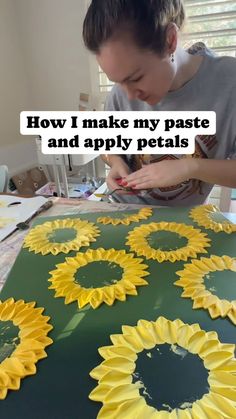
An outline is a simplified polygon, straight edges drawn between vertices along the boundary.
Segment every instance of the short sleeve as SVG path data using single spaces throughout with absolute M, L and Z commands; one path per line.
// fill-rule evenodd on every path
M 106 111 L 119 111 L 120 109 L 120 108 L 117 95 L 116 92 L 116 86 L 114 86 L 111 91 L 108 95 L 105 102 L 104 109 Z

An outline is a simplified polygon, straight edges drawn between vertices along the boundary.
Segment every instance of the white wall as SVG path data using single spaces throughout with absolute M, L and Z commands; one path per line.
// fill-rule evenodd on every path
M 38 165 L 37 154 L 34 140 L 26 140 L 22 137 L 24 141 L 20 141 L 14 144 L 6 145 L 0 145 L 0 164 L 7 164 L 9 170 L 10 176 L 23 172 L 27 169 L 34 167 Z
M 19 113 L 23 110 L 78 110 L 79 96 L 80 91 L 91 93 L 90 62 L 89 54 L 83 46 L 82 37 L 82 25 L 85 13 L 85 0 L 0 0 L 0 58 L 1 62 L 0 69 L 0 164 L 7 164 L 14 173 L 25 168 L 31 167 L 37 164 L 36 155 L 36 148 L 30 137 L 19 135 Z
M 14 0 L 0 0 L 0 87 L 0 146 L 10 144 L 17 144 L 24 140 L 19 132 L 19 114 L 20 110 L 30 108 L 30 98 L 28 82 L 25 70 L 25 63 L 21 51 L 21 41 L 20 43 L 17 21 L 17 17 L 15 14 L 15 4 Z M 2 163 L 1 153 L 0 151 L 0 163 Z
M 29 78 L 32 100 L 32 105 L 31 109 L 40 110 L 78 110 L 79 94 L 81 91 L 90 92 L 89 56 L 82 42 L 82 26 L 85 13 L 85 0 L 16 0 L 15 4 L 19 23 L 21 44 L 24 48 L 25 60 L 29 70 Z

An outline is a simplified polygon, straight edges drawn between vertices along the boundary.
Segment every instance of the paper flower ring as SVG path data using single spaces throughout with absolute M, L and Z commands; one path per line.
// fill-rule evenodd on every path
M 113 345 L 99 348 L 99 353 L 105 359 L 102 363 L 90 372 L 90 376 L 99 382 L 97 386 L 90 394 L 89 398 L 94 401 L 102 402 L 103 406 L 99 412 L 97 419 L 119 419 L 132 418 L 139 419 L 148 418 L 171 419 L 236 418 L 236 361 L 234 357 L 234 345 L 222 344 L 218 339 L 217 333 L 201 330 L 198 324 L 187 325 L 180 320 L 170 321 L 160 316 L 156 321 L 139 320 L 136 327 L 122 326 L 123 334 L 111 335 Z M 149 350 L 164 343 L 176 344 L 193 354 L 197 354 L 203 361 L 204 366 L 208 371 L 209 392 L 204 394 L 202 398 L 193 402 L 191 407 L 183 409 L 176 408 L 169 412 L 165 410 L 158 410 L 148 404 L 139 391 L 142 386 L 140 382 L 133 383 L 132 373 L 135 374 L 137 355 L 144 350 Z
M 88 246 L 90 242 L 95 242 L 97 237 L 100 233 L 99 229 L 92 223 L 86 220 L 76 219 L 71 219 L 60 219 L 52 221 L 48 221 L 31 229 L 31 230 L 24 240 L 24 248 L 29 248 L 29 251 L 33 251 L 37 254 L 38 253 L 45 255 L 49 253 L 56 255 L 61 252 L 66 254 L 72 251 L 79 250 L 83 246 Z M 64 242 L 58 242 L 50 241 L 50 237 L 58 230 L 62 230 L 65 229 L 70 229 L 75 231 L 75 237 L 71 240 Z
M 186 261 L 189 257 L 196 258 L 198 253 L 207 253 L 205 248 L 210 246 L 210 240 L 204 232 L 203 234 L 200 230 L 188 225 L 171 222 L 166 222 L 154 223 L 144 224 L 135 228 L 128 233 L 128 239 L 126 244 L 130 246 L 131 250 L 136 252 L 140 256 L 144 256 L 148 259 L 153 259 L 159 262 L 168 261 L 173 262 L 181 260 Z M 147 240 L 149 235 L 154 232 L 158 232 L 159 231 L 167 231 L 176 233 L 180 236 L 184 237 L 188 239 L 187 245 L 178 249 L 166 251 L 159 249 L 155 249 L 151 247 Z
M 235 232 L 236 232 L 236 224 L 231 223 L 230 221 L 225 218 L 217 207 L 213 205 L 209 204 L 210 205 L 202 205 L 192 209 L 189 215 L 198 225 L 214 231 L 215 233 L 222 232 L 222 231 L 229 234 Z M 216 216 L 221 217 L 222 220 L 218 221 L 214 220 L 212 216 Z
M 221 299 L 206 289 L 203 278 L 211 272 L 229 270 L 235 272 L 235 280 L 236 278 L 236 258 L 232 258 L 228 256 L 219 257 L 219 256 L 212 255 L 211 257 L 207 258 L 202 257 L 200 260 L 194 260 L 190 263 L 184 265 L 184 270 L 176 272 L 180 279 L 174 284 L 183 288 L 184 290 L 181 297 L 193 299 L 193 308 L 196 309 L 201 308 L 208 309 L 211 318 L 224 317 L 228 316 L 232 322 L 236 325 L 236 301 L 230 301 L 223 299 Z
M 18 336 L 20 340 L 15 349 L 10 356 L 5 358 L 0 364 L 0 399 L 4 399 L 7 395 L 8 390 L 18 390 L 20 387 L 20 383 L 21 379 L 29 375 L 34 375 L 36 372 L 36 365 L 37 361 L 46 357 L 47 355 L 44 349 L 53 342 L 47 335 L 49 331 L 53 328 L 48 322 L 50 317 L 42 315 L 44 308 L 34 308 L 36 303 L 35 302 L 25 303 L 22 299 L 15 302 L 13 298 L 0 302 L 0 322 L 9 321 L 19 328 L 19 332 Z
M 150 208 L 146 207 L 139 210 L 138 213 L 129 215 L 123 218 L 112 218 L 111 216 L 107 216 L 99 217 L 97 220 L 98 223 L 107 224 L 117 225 L 119 224 L 128 225 L 133 222 L 138 222 L 141 220 L 146 219 L 152 215 L 152 208 Z
M 145 270 L 148 266 L 142 263 L 142 259 L 135 258 L 133 254 L 129 254 L 122 250 L 111 249 L 107 250 L 101 248 L 94 250 L 90 249 L 83 253 L 79 253 L 74 257 L 66 258 L 66 262 L 56 265 L 57 269 L 49 273 L 53 276 L 48 280 L 53 284 L 48 288 L 56 290 L 55 297 L 65 297 L 65 305 L 77 300 L 80 309 L 89 303 L 94 309 L 100 306 L 103 302 L 110 306 L 113 304 L 116 299 L 122 301 L 126 301 L 126 295 L 137 295 L 136 286 L 140 286 L 149 284 L 142 278 L 150 274 Z M 80 268 L 92 262 L 105 261 L 116 263 L 123 269 L 123 273 L 121 279 L 111 285 L 94 288 L 86 288 L 80 285 L 79 282 L 75 282 L 75 274 Z M 95 280 L 96 282 L 96 273 Z

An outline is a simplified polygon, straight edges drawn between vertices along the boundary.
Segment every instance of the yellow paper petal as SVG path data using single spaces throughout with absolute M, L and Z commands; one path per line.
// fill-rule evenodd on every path
M 65 219 L 49 221 L 32 228 L 24 240 L 24 247 L 29 249 L 29 251 L 33 251 L 36 253 L 40 253 L 43 255 L 50 253 L 56 255 L 61 252 L 66 254 L 73 250 L 79 250 L 83 246 L 88 246 L 92 242 L 96 241 L 96 237 L 100 235 L 100 230 L 92 223 L 86 220 L 82 220 L 78 218 L 72 219 Z M 67 228 L 74 229 L 76 236 L 75 238 L 65 243 L 55 243 L 50 241 L 50 236 L 55 230 L 60 229 L 69 229 Z
M 225 219 L 225 221 L 219 222 L 218 222 L 213 219 L 213 215 L 216 214 L 223 216 L 220 211 L 218 207 L 210 204 L 206 205 L 202 205 L 192 209 L 189 214 L 189 217 L 193 219 L 198 225 L 214 231 L 215 233 L 224 232 L 230 234 L 234 232 L 236 232 L 236 225 L 230 222 L 229 220 Z
M 110 216 L 99 217 L 96 222 L 106 225 L 108 224 L 117 225 L 119 224 L 128 225 L 133 222 L 138 222 L 141 220 L 149 218 L 152 214 L 152 208 L 151 208 L 145 207 L 147 208 L 141 208 L 138 212 L 137 214 L 132 214 L 127 216 L 123 218 L 114 218 Z
M 36 364 L 38 360 L 47 356 L 44 350 L 46 346 L 50 345 L 53 341 L 46 335 L 53 327 L 47 323 L 50 317 L 42 315 L 44 308 L 34 308 L 35 302 L 29 303 L 25 303 L 22 299 L 15 302 L 12 298 L 0 303 L 0 321 L 12 321 L 13 324 L 19 327 L 19 334 L 18 334 L 20 341 L 11 355 L 3 360 L 0 364 L 0 399 L 4 399 L 7 395 L 8 390 L 18 390 L 20 387 L 20 382 L 22 378 L 36 373 Z
M 89 374 L 98 381 L 98 385 L 89 396 L 92 400 L 102 402 L 103 406 L 100 410 L 97 417 L 101 419 L 127 419 L 131 418 L 140 419 L 207 419 L 226 418 L 231 419 L 236 418 L 236 361 L 234 357 L 234 345 L 222 344 L 218 339 L 216 332 L 206 332 L 197 324 L 188 325 L 179 320 L 172 321 L 160 316 L 155 322 L 144 320 L 139 320 L 136 326 L 126 325 L 122 327 L 122 334 L 110 335 L 113 345 L 99 349 L 99 353 L 105 360 Z M 176 408 L 171 411 L 158 410 L 148 405 L 144 397 L 140 394 L 140 390 L 143 386 L 141 382 L 133 382 L 133 373 L 135 373 L 135 361 L 138 353 L 146 349 L 162 343 L 177 344 L 191 353 L 198 354 L 208 371 L 209 392 L 203 395 L 201 399 L 193 403 L 191 407 Z
M 77 300 L 79 308 L 83 308 L 85 305 L 90 304 L 92 308 L 96 309 L 103 303 L 112 306 L 115 300 L 125 301 L 127 295 L 137 295 L 136 287 L 148 285 L 148 282 L 142 278 L 150 274 L 147 271 L 148 266 L 142 263 L 142 259 L 133 257 L 135 254 L 127 253 L 123 250 L 107 249 L 99 248 L 95 250 L 90 249 L 83 253 L 77 253 L 76 257 L 66 258 L 65 262 L 57 265 L 57 268 L 49 273 L 53 276 L 48 281 L 52 283 L 49 289 L 56 290 L 55 297 L 65 297 L 65 305 Z M 124 270 L 120 279 L 110 285 L 94 288 L 88 288 L 80 286 L 78 277 L 75 283 L 75 276 L 77 271 L 82 267 L 95 261 L 103 261 L 114 262 Z
M 138 256 L 144 256 L 148 259 L 152 259 L 156 260 L 160 263 L 164 261 L 169 261 L 173 263 L 180 260 L 186 260 L 190 257 L 193 258 L 197 257 L 197 253 L 206 253 L 206 247 L 210 247 L 210 240 L 204 232 L 203 234 L 200 230 L 188 225 L 175 223 L 176 222 L 166 222 L 154 223 L 144 224 L 138 227 L 136 227 L 131 231 L 128 234 L 126 245 L 130 246 L 131 250 L 136 252 Z M 153 249 L 148 242 L 148 237 L 152 232 L 164 231 L 176 232 L 179 235 L 186 238 L 188 242 L 185 246 L 176 250 L 164 251 L 160 249 Z
M 236 259 L 228 256 L 224 256 L 220 257 L 212 254 L 209 258 L 202 257 L 200 260 L 194 260 L 189 264 L 184 264 L 184 270 L 176 272 L 180 279 L 175 282 L 175 285 L 182 287 L 184 291 L 181 296 L 187 298 L 191 298 L 193 301 L 193 308 L 196 309 L 202 308 L 207 309 L 211 317 L 214 319 L 218 317 L 224 317 L 228 316 L 232 322 L 236 325 L 236 301 L 230 301 L 223 299 L 221 299 L 206 289 L 204 282 L 204 278 L 211 272 L 229 270 L 235 272 Z M 193 274 L 190 277 L 189 272 Z

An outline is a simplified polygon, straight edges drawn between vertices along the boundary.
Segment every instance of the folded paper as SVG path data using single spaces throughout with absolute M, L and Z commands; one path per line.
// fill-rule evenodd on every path
M 235 272 L 235 280 L 236 278 L 236 258 L 232 258 L 228 256 L 219 256 L 213 255 L 208 258 L 203 257 L 199 260 L 194 260 L 190 263 L 184 265 L 184 270 L 176 272 L 180 279 L 174 283 L 184 289 L 184 291 L 181 296 L 185 298 L 191 298 L 193 301 L 193 309 L 203 308 L 208 310 L 210 315 L 212 318 L 223 317 L 228 317 L 236 326 L 236 300 L 230 301 L 220 298 L 205 287 L 204 280 L 207 275 L 212 272 L 228 270 Z
M 136 326 L 122 326 L 122 333 L 110 337 L 113 345 L 99 348 L 99 352 L 104 361 L 90 372 L 90 376 L 99 382 L 97 386 L 90 394 L 89 398 L 94 401 L 102 402 L 104 406 L 100 409 L 97 419 L 127 419 L 131 418 L 140 419 L 148 418 L 155 419 L 174 419 L 236 418 L 236 361 L 234 357 L 235 345 L 224 344 L 220 342 L 216 332 L 206 332 L 197 324 L 188 325 L 179 320 L 171 321 L 160 316 L 156 321 L 139 320 Z M 136 367 L 136 361 L 139 353 L 146 349 L 151 349 L 164 343 L 176 344 L 193 354 L 197 354 L 203 361 L 204 366 L 208 371 L 209 392 L 204 394 L 202 398 L 193 402 L 190 407 L 188 403 L 186 408 L 176 408 L 169 412 L 165 410 L 158 410 L 147 404 L 146 399 L 139 393 L 142 386 L 140 382 L 132 383 Z
M 117 225 L 119 224 L 128 225 L 133 222 L 138 222 L 145 219 L 149 218 L 152 214 L 153 213 L 152 208 L 151 208 L 146 207 L 141 209 L 135 214 L 128 215 L 123 218 L 114 218 L 110 216 L 106 216 L 100 217 L 97 220 L 98 223 L 107 224 Z
M 97 237 L 100 233 L 99 229 L 92 223 L 86 220 L 82 220 L 77 218 L 69 219 L 59 219 L 58 220 L 48 221 L 33 228 L 30 231 L 24 240 L 24 248 L 29 248 L 29 251 L 33 251 L 37 254 L 38 253 L 45 255 L 51 253 L 56 256 L 60 252 L 68 254 L 71 251 L 77 251 L 83 246 L 89 246 L 90 242 L 95 242 Z M 50 241 L 50 236 L 57 230 L 62 230 L 65 229 L 71 229 L 75 230 L 76 237 L 71 240 L 64 242 L 56 242 Z
M 142 278 L 150 274 L 147 271 L 148 266 L 142 263 L 142 259 L 134 257 L 134 254 L 126 253 L 125 250 L 118 250 L 112 249 L 106 250 L 101 248 L 94 250 L 90 249 L 83 253 L 79 253 L 74 257 L 67 257 L 65 262 L 56 265 L 57 269 L 50 272 L 52 276 L 49 280 L 52 284 L 49 289 L 55 289 L 55 297 L 64 297 L 66 305 L 76 300 L 80 309 L 89 303 L 94 309 L 100 306 L 103 302 L 110 306 L 114 303 L 115 300 L 126 301 L 126 295 L 137 295 L 136 287 L 149 284 Z M 103 261 L 112 262 L 120 266 L 123 270 L 122 277 L 114 283 L 102 287 L 88 288 L 84 287 L 79 284 L 79 269 L 88 264 L 97 261 Z M 75 276 L 78 270 L 78 278 L 75 283 Z M 93 279 L 96 283 L 96 272 Z
M 180 223 L 170 222 L 161 222 L 157 223 L 154 222 L 146 224 L 136 227 L 131 231 L 128 234 L 126 245 L 130 246 L 131 250 L 137 253 L 138 256 L 144 256 L 148 259 L 153 259 L 159 262 L 168 261 L 173 262 L 181 260 L 185 261 L 189 258 L 196 258 L 198 253 L 207 253 L 206 247 L 210 247 L 210 240 L 205 233 L 202 233 L 199 229 L 195 229 L 194 227 Z M 160 231 L 166 231 L 176 233 L 180 236 L 186 238 L 188 242 L 185 246 L 175 250 L 164 251 L 164 250 L 152 248 L 148 242 L 149 234 Z
M 37 361 L 46 357 L 45 348 L 52 343 L 52 339 L 47 336 L 48 332 L 53 329 L 52 325 L 48 324 L 50 317 L 42 315 L 44 308 L 35 308 L 35 302 L 26 303 L 22 300 L 15 301 L 11 298 L 0 303 L 0 322 L 10 321 L 19 328 L 19 332 L 18 336 L 20 340 L 15 349 L 10 356 L 5 358 L 0 364 L 0 399 L 5 399 L 7 395 L 8 390 L 19 390 L 21 379 L 29 375 L 32 375 L 36 373 L 36 365 Z
M 189 215 L 198 225 L 214 231 L 215 233 L 224 232 L 229 234 L 235 232 L 236 232 L 236 225 L 232 223 L 228 220 L 225 217 L 225 221 L 218 222 L 214 220 L 213 216 L 216 215 L 220 215 L 222 218 L 222 215 L 218 207 L 210 204 L 206 205 L 202 205 L 192 209 Z

